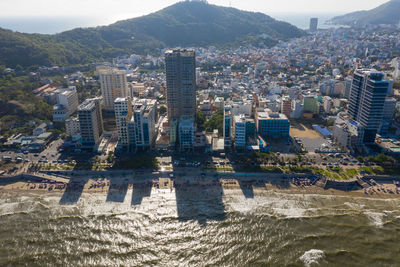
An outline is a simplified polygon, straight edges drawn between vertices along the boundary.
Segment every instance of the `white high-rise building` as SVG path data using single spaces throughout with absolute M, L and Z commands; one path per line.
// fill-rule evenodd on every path
M 78 118 L 70 118 L 72 119 L 67 119 L 65 122 L 66 131 L 67 135 L 73 139 L 74 140 L 76 140 L 80 138 L 80 123 Z
M 99 67 L 98 71 L 100 78 L 101 90 L 103 98 L 103 104 L 105 109 L 112 110 L 114 109 L 114 103 L 115 99 L 129 96 L 128 84 L 127 83 L 126 70 L 119 70 L 115 68 L 107 67 Z
M 118 98 L 114 101 L 116 121 L 119 138 L 119 147 L 126 151 L 135 151 L 138 149 L 146 149 L 153 146 L 156 136 L 156 115 L 157 107 L 156 100 L 148 99 L 131 99 L 127 97 L 125 98 Z
M 78 108 L 78 115 L 79 119 L 80 129 L 82 140 L 82 149 L 94 149 L 100 142 L 102 138 L 104 130 L 103 126 L 103 122 L 100 103 L 102 98 L 95 98 L 93 99 L 88 99 L 83 102 Z
M 124 149 L 128 150 L 129 148 L 129 143 L 128 122 L 131 120 L 132 116 L 132 103 L 130 98 L 128 97 L 124 97 L 126 98 L 117 98 L 114 102 L 114 107 L 116 122 L 117 129 L 118 131 L 119 143 Z
M 136 148 L 146 149 L 152 147 L 154 143 L 156 135 L 156 120 L 157 104 L 156 100 L 148 99 L 142 99 L 138 100 L 133 100 L 133 115 L 131 120 L 128 125 L 129 129 L 129 133 L 132 137 L 133 134 L 135 138 L 131 137 L 131 143 L 134 139 Z
M 77 92 L 76 87 L 72 86 L 71 87 L 64 89 L 60 89 L 56 91 L 57 104 L 54 106 L 53 117 L 53 121 L 58 122 L 63 122 L 74 113 L 77 109 L 79 104 L 78 101 L 78 96 Z

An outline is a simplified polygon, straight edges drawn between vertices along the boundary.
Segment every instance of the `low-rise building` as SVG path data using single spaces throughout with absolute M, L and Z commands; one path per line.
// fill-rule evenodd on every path
M 48 125 L 45 123 L 43 123 L 41 124 L 33 130 L 33 134 L 34 136 L 38 136 L 46 132 L 48 128 Z
M 349 150 L 349 151 L 353 152 L 357 149 L 361 147 L 362 143 L 363 135 L 363 130 L 357 122 L 349 120 L 348 116 L 339 115 L 336 120 L 333 130 L 332 134 L 334 142 L 343 149 Z
M 258 134 L 264 137 L 275 137 L 273 138 L 288 137 L 289 135 L 290 127 L 290 123 L 287 117 L 283 114 L 278 113 L 274 113 L 268 109 L 260 109 L 256 111 L 255 120 Z
M 304 96 L 303 101 L 303 110 L 304 112 L 308 112 L 314 114 L 318 114 L 319 110 L 318 100 L 317 100 L 316 96 L 312 95 L 308 96 Z
M 179 145 L 181 151 L 193 150 L 194 146 L 194 135 L 195 131 L 194 120 L 191 116 L 181 116 L 180 120 L 179 121 L 178 131 Z

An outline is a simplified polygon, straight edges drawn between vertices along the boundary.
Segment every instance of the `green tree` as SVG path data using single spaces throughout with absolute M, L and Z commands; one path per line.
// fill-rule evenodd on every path
M 211 132 L 215 129 L 218 129 L 220 135 L 224 134 L 223 133 L 223 119 L 224 121 L 223 111 L 218 111 L 218 113 L 210 118 L 205 124 L 205 128 L 207 132 Z
M 161 115 L 165 115 L 167 112 L 167 108 L 163 105 L 159 107 L 159 114 Z
M 205 114 L 203 114 L 199 112 L 197 113 L 196 114 L 196 123 L 199 130 L 204 130 L 205 126 L 206 119 L 204 115 Z

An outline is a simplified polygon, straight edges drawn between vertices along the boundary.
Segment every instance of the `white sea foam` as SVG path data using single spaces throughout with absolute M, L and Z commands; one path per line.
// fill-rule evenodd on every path
M 305 252 L 300 258 L 300 259 L 307 267 L 310 266 L 317 264 L 319 264 L 319 261 L 323 259 L 325 256 L 324 252 L 322 250 L 312 249 L 310 250 Z
M 343 204 L 353 209 L 358 210 L 365 208 L 365 205 L 364 204 L 360 204 L 352 202 L 346 202 Z
M 17 209 L 18 207 L 18 203 L 14 202 L 12 203 L 5 203 L 0 205 L 0 216 L 4 216 L 5 215 L 14 213 Z
M 383 227 L 384 223 L 383 216 L 384 218 L 384 214 L 383 213 L 373 212 L 367 211 L 369 212 L 365 212 L 365 214 L 368 218 L 369 219 L 372 226 L 381 227 Z

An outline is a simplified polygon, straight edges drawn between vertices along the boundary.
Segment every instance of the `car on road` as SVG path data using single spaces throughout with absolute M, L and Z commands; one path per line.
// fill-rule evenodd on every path
M 3 156 L 3 161 L 9 162 L 7 161 L 12 161 L 12 158 L 9 156 Z

